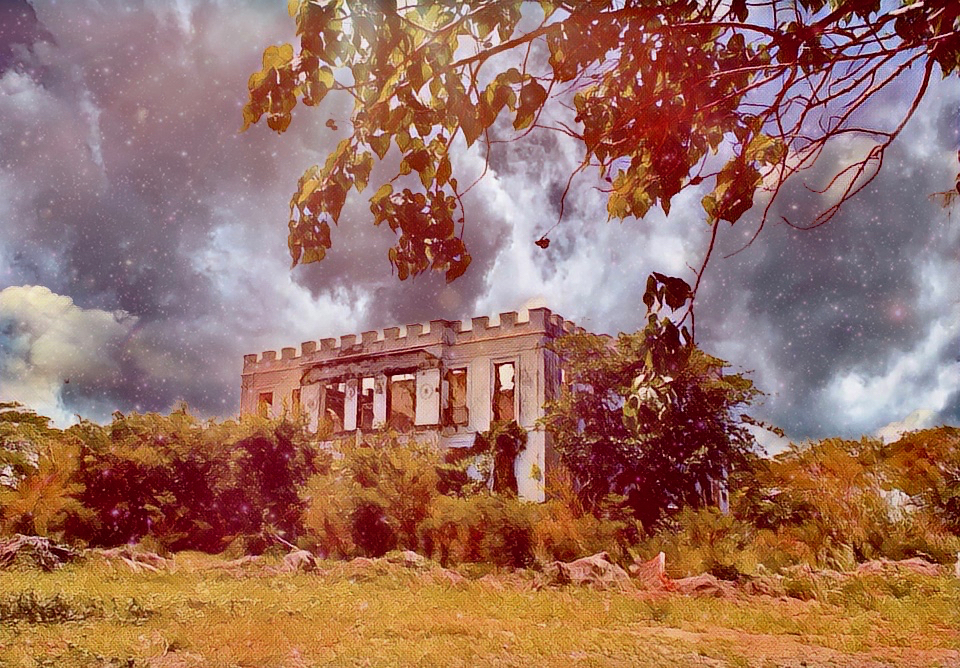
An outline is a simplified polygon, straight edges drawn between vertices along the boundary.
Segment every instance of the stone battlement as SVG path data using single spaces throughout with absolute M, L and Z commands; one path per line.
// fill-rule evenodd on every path
M 584 329 L 545 308 L 528 309 L 525 319 L 521 321 L 516 311 L 500 313 L 494 326 L 489 317 L 474 317 L 468 321 L 432 320 L 427 323 L 417 323 L 363 332 L 359 336 L 352 334 L 301 343 L 299 349 L 285 346 L 279 353 L 273 350 L 244 355 L 244 374 L 297 367 L 303 364 L 350 357 L 424 348 L 440 344 L 449 345 L 535 333 L 541 333 L 553 337 L 575 332 L 582 333 Z

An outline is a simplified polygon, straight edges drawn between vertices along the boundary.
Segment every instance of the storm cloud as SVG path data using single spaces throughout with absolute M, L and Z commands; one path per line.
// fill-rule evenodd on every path
M 542 303 L 598 333 L 634 330 L 644 322 L 640 291 L 650 270 L 689 277 L 705 251 L 708 233 L 695 189 L 676 197 L 669 218 L 657 210 L 641 221 L 607 222 L 605 200 L 594 173 L 574 180 L 558 226 L 559 196 L 582 157 L 582 147 L 563 135 L 535 134 L 522 143 L 494 145 L 486 177 L 467 195 L 465 240 L 474 260 L 466 275 L 448 286 L 439 274 L 398 282 L 385 258 L 392 234 L 369 224 L 366 196 L 353 194 L 333 235 L 334 249 L 322 263 L 290 270 L 285 240 L 288 199 L 303 169 L 322 160 L 348 127 L 348 100 L 329 98 L 320 109 L 296 108 L 291 128 L 281 137 L 259 125 L 239 134 L 247 77 L 258 68 L 263 47 L 293 39 L 294 27 L 282 2 L 80 0 L 68 3 L 17 0 L 0 7 L 0 398 L 24 401 L 64 422 L 74 413 L 103 420 L 114 410 L 167 410 L 180 398 L 204 415 L 229 416 L 237 411 L 242 354 L 330 336 L 434 318 L 465 318 Z M 928 194 L 951 187 L 956 173 L 958 84 L 938 81 L 899 141 L 890 148 L 878 180 L 822 229 L 800 232 L 779 221 L 808 221 L 823 204 L 798 182 L 788 189 L 754 244 L 724 260 L 750 237 L 755 220 L 720 230 L 720 250 L 707 272 L 697 310 L 698 339 L 709 350 L 751 374 L 768 396 L 756 415 L 782 426 L 793 438 L 869 433 L 918 409 L 931 410 L 938 421 L 960 422 L 960 231 L 956 213 L 933 202 Z M 461 183 L 482 172 L 485 156 L 475 147 L 456 156 Z M 850 143 L 803 177 L 816 186 L 834 164 L 862 147 Z M 869 112 L 879 118 L 903 109 L 908 99 L 894 90 Z M 552 242 L 546 251 L 532 243 L 546 232 Z

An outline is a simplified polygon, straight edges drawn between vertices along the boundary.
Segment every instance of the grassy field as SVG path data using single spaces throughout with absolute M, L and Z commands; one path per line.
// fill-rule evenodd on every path
M 794 588 L 810 599 L 758 597 L 690 598 L 672 594 L 601 591 L 585 588 L 531 588 L 518 576 L 452 577 L 440 570 L 420 572 L 400 568 L 326 562 L 316 573 L 279 573 L 275 562 L 225 570 L 218 558 L 181 553 L 175 572 L 137 573 L 101 562 L 71 565 L 51 574 L 25 570 L 0 572 L 0 666 L 143 666 L 152 668 L 213 667 L 402 666 L 850 666 L 960 666 L 960 582 L 952 578 L 855 578 L 833 588 L 795 582 Z

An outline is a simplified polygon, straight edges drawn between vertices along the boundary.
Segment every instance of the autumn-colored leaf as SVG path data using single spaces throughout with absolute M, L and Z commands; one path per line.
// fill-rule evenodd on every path
M 378 189 L 370 199 L 371 202 L 375 204 L 388 197 L 393 193 L 393 186 L 389 183 L 381 185 Z
M 348 133 L 348 149 L 336 148 L 315 183 L 302 185 L 292 209 L 338 218 L 346 191 L 364 188 L 372 174 L 373 156 L 384 162 L 393 142 L 404 156 L 389 178 L 417 172 L 429 203 L 411 197 L 370 200 L 374 220 L 400 232 L 395 266 L 405 278 L 428 268 L 447 271 L 457 262 L 433 242 L 446 236 L 451 220 L 464 218 L 451 159 L 461 133 L 468 149 L 489 139 L 499 142 L 541 131 L 535 120 L 549 106 L 552 129 L 582 143 L 583 165 L 599 166 L 609 218 L 644 217 L 654 205 L 670 213 L 673 199 L 683 190 L 713 177 L 716 187 L 700 201 L 710 222 L 739 220 L 751 208 L 762 170 L 779 184 L 796 170 L 787 155 L 819 155 L 826 140 L 855 133 L 884 138 L 891 128 L 856 128 L 835 120 L 849 117 L 898 78 L 894 77 L 867 88 L 853 82 L 858 73 L 897 63 L 922 63 L 927 76 L 935 65 L 946 76 L 955 74 L 960 63 L 960 39 L 954 35 L 957 15 L 936 3 L 835 2 L 800 0 L 800 13 L 770 11 L 775 0 L 763 0 L 755 7 L 742 0 L 731 0 L 716 12 L 702 12 L 702 3 L 566 3 L 540 0 L 540 10 L 521 14 L 521 0 L 465 0 L 461 3 L 344 3 L 340 0 L 289 0 L 287 7 L 295 19 L 300 52 L 288 43 L 265 48 L 261 68 L 248 79 L 249 98 L 242 110 L 244 130 L 266 117 L 267 126 L 280 134 L 288 128 L 297 101 L 316 106 L 333 90 L 354 105 L 348 121 L 327 121 L 326 127 Z M 679 303 L 680 293 L 662 286 L 653 303 Z M 543 40 L 550 55 L 545 64 L 531 47 Z M 503 111 L 510 111 L 513 131 L 496 123 Z M 716 155 L 737 156 L 716 173 Z M 863 43 L 885 44 L 883 49 L 862 51 Z M 564 107 L 571 96 L 574 107 L 568 119 Z

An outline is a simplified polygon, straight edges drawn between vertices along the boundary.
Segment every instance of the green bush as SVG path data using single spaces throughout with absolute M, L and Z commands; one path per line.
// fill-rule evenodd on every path
M 534 506 L 509 497 L 501 497 L 487 494 L 464 498 L 440 496 L 432 504 L 430 515 L 420 526 L 421 542 L 425 555 L 446 566 L 456 563 L 472 563 L 485 562 L 500 566 L 519 568 L 532 566 L 534 562 Z
M 77 472 L 80 465 L 80 448 L 76 440 L 62 433 L 45 438 L 37 447 L 36 466 L 27 466 L 10 487 L 0 486 L 0 534 L 8 535 L 18 533 L 43 536 L 63 540 L 68 532 L 68 528 L 90 518 L 91 514 L 77 498 L 85 489 L 77 479 Z
M 548 563 L 556 560 L 570 561 L 606 550 L 616 562 L 625 562 L 628 558 L 628 534 L 626 522 L 597 518 L 594 514 L 580 512 L 558 498 L 530 508 L 533 528 L 534 552 L 539 563 Z
M 904 559 L 919 557 L 941 564 L 953 564 L 956 560 L 956 556 L 960 551 L 960 537 L 946 530 L 937 519 L 924 510 L 919 510 L 913 512 L 894 524 L 881 546 L 881 552 L 889 559 Z
M 239 421 L 201 422 L 182 406 L 168 416 L 115 413 L 111 424 L 104 426 L 85 421 L 65 432 L 81 443 L 80 463 L 75 477 L 82 490 L 76 495 L 91 516 L 69 528 L 73 535 L 94 544 L 112 546 L 150 538 L 163 549 L 171 551 L 190 549 L 217 553 L 239 537 L 275 533 L 292 542 L 299 536 L 303 506 L 300 494 L 309 476 L 326 464 L 307 439 L 301 424 L 246 416 Z
M 315 475 L 308 482 L 305 493 L 306 503 L 303 519 L 305 533 L 301 541 L 301 546 L 331 558 L 347 559 L 360 553 L 353 539 L 350 519 L 359 487 L 352 480 L 343 476 L 340 471 L 339 466 L 335 464 L 331 471 L 324 475 Z
M 572 334 L 555 340 L 550 347 L 563 360 L 566 380 L 555 399 L 544 404 L 545 416 L 538 422 L 553 435 L 554 448 L 565 465 L 577 476 L 579 497 L 585 506 L 603 517 L 602 506 L 616 497 L 625 511 L 650 531 L 660 519 L 688 506 L 701 507 L 715 503 L 713 482 L 747 465 L 756 444 L 742 417 L 742 411 L 759 393 L 744 375 L 724 373 L 727 363 L 691 345 L 681 344 L 682 335 L 667 318 L 659 319 L 651 313 L 646 329 L 632 334 L 621 333 L 615 341 L 593 334 Z M 652 277 L 645 298 L 648 308 L 653 306 L 656 282 Z
M 420 540 L 424 554 L 445 566 L 455 563 L 470 563 L 483 561 L 484 556 L 482 545 L 484 536 L 480 520 L 475 508 L 475 496 L 468 499 L 446 496 L 438 496 L 432 503 L 429 515 L 420 527 Z
M 455 496 L 467 496 L 483 493 L 490 488 L 495 494 L 518 496 L 518 483 L 515 472 L 515 459 L 526 449 L 527 431 L 513 420 L 505 422 L 494 422 L 487 431 L 477 433 L 473 444 L 469 447 L 450 448 L 444 454 L 442 464 L 437 468 L 440 479 L 439 488 L 442 493 Z
M 658 532 L 637 546 L 641 554 L 653 555 L 661 551 L 665 553 L 667 569 L 672 575 L 681 577 L 705 573 L 711 573 L 721 579 L 735 579 L 741 574 L 755 574 L 760 561 L 751 544 L 755 531 L 750 525 L 714 508 L 704 508 L 697 510 L 688 507 L 670 521 L 661 523 Z
M 307 500 L 303 520 L 307 534 L 305 542 L 331 557 L 380 556 L 393 549 L 419 549 L 419 527 L 428 515 L 433 500 L 437 495 L 439 454 L 429 446 L 405 440 L 393 434 L 373 436 L 358 446 L 346 441 L 340 445 L 338 455 L 325 474 L 310 479 L 306 493 Z
M 352 540 L 364 556 L 373 557 L 379 557 L 398 547 L 398 534 L 388 518 L 387 509 L 374 498 L 370 498 L 365 495 L 357 498 L 350 516 Z

